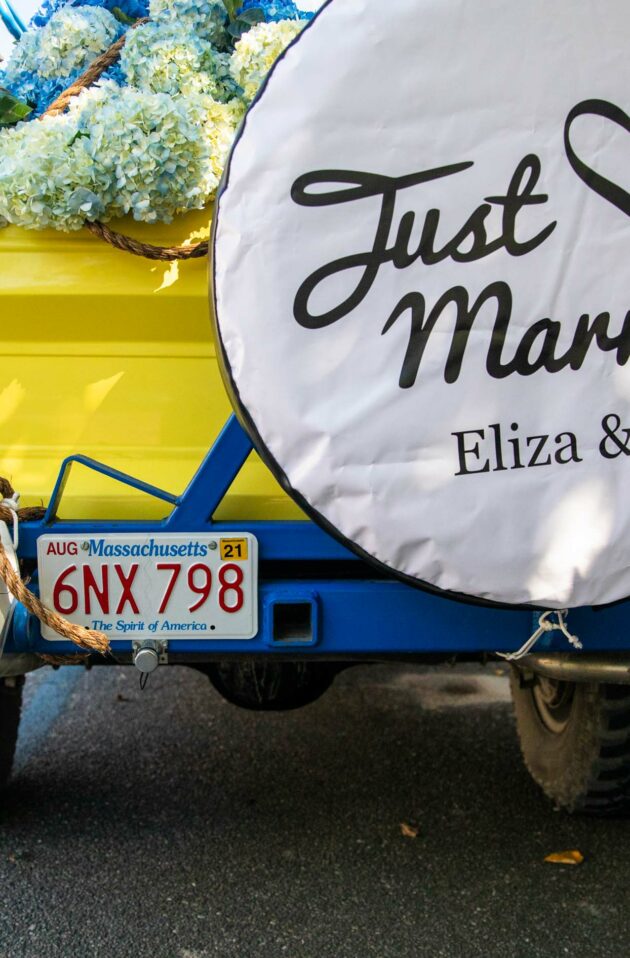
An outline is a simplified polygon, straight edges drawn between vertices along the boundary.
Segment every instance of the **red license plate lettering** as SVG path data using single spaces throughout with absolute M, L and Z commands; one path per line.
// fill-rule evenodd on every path
M 256 539 L 249 534 L 216 537 L 212 532 L 189 537 L 171 533 L 157 534 L 113 533 L 78 541 L 75 535 L 42 536 L 38 542 L 38 565 L 40 594 L 43 602 L 64 617 L 90 628 L 103 630 L 113 638 L 124 639 L 129 631 L 139 638 L 163 637 L 169 641 L 188 638 L 219 639 L 248 639 L 257 634 L 258 596 L 257 590 L 258 554 Z M 59 637 L 52 627 L 42 626 L 44 638 L 54 641 Z M 223 550 L 226 541 L 233 551 Z

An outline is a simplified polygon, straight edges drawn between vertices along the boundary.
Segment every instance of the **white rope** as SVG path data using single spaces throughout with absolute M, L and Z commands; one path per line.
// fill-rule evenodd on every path
M 20 494 L 14 492 L 13 496 L 0 500 L 0 505 L 5 506 L 12 511 L 13 529 L 13 545 L 16 552 L 17 552 L 19 541 L 19 520 L 18 513 Z
M 508 661 L 516 661 L 527 655 L 545 633 L 560 631 L 568 641 L 571 646 L 580 651 L 583 647 L 578 637 L 569 632 L 566 621 L 568 609 L 554 611 L 550 610 L 542 613 L 539 618 L 538 627 L 532 635 L 516 652 L 508 653 L 497 652 L 497 655 Z M 552 621 L 548 618 L 553 615 L 557 615 L 557 621 Z

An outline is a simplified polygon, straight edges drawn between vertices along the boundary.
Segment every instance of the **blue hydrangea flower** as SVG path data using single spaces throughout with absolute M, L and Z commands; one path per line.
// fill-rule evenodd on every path
M 195 34 L 200 38 L 208 41 L 218 48 L 224 48 L 227 40 L 226 28 L 228 20 L 227 11 L 222 0 L 150 0 L 149 9 L 149 15 L 156 23 L 176 25 Z
M 68 86 L 79 76 L 81 71 L 75 71 L 75 73 L 65 77 L 57 78 L 42 79 L 32 74 L 21 74 L 17 82 L 11 83 L 8 87 L 13 94 L 21 99 L 25 100 L 33 106 L 33 112 L 30 118 L 35 118 L 41 115 Z
M 111 11 L 116 7 L 124 14 L 132 19 L 137 19 L 148 16 L 149 0 L 44 0 L 41 6 L 31 19 L 30 26 L 42 27 L 49 21 L 51 16 L 63 6 L 91 6 L 102 7 Z
M 126 86 L 126 78 L 123 69 L 118 61 L 111 66 L 102 74 L 99 82 L 110 80 L 121 86 Z
M 131 32 L 120 62 L 111 67 L 96 85 L 73 100 L 65 114 L 0 130 L 0 226 L 8 222 L 28 228 L 79 229 L 86 220 L 113 218 L 129 214 L 144 222 L 168 221 L 185 210 L 201 208 L 215 195 L 227 156 L 249 101 L 278 55 L 305 24 L 292 0 L 245 0 L 245 7 L 263 6 L 269 21 L 254 26 L 234 45 L 227 33 L 227 9 L 221 0 L 149 0 L 149 13 L 154 22 Z M 128 17 L 146 14 L 148 0 L 46 0 L 31 27 L 21 38 L 0 77 L 0 83 L 35 106 L 34 115 L 40 115 L 125 28 L 110 12 L 117 5 Z
M 44 28 L 29 28 L 18 41 L 2 75 L 2 83 L 10 92 L 32 105 L 34 109 L 31 118 L 40 115 L 60 93 L 76 79 L 93 59 L 106 49 L 122 33 L 123 27 L 108 10 L 85 6 L 76 9 L 64 8 L 57 10 Z
M 260 9 L 264 14 L 266 22 L 271 22 L 289 19 L 296 20 L 298 19 L 307 20 L 311 19 L 315 15 L 311 12 L 302 12 L 293 0 L 246 0 L 238 10 L 237 15 L 249 9 Z

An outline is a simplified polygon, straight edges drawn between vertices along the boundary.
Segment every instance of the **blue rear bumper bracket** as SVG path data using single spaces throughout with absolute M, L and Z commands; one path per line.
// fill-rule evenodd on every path
M 327 658 L 427 655 L 477 655 L 518 649 L 535 629 L 538 617 L 533 611 L 467 604 L 417 589 L 393 579 L 371 578 L 363 562 L 311 521 L 215 523 L 213 515 L 253 448 L 250 439 L 235 417 L 231 416 L 182 496 L 176 496 L 82 455 L 71 456 L 63 462 L 45 515 L 41 521 L 21 523 L 19 558 L 36 561 L 38 536 L 48 533 L 86 535 L 134 533 L 249 531 L 258 538 L 260 559 L 259 632 L 252 640 L 175 640 L 172 651 L 190 658 L 241 654 L 254 655 L 315 656 Z M 160 521 L 70 521 L 54 518 L 60 513 L 65 487 L 74 464 L 82 466 L 169 504 L 170 514 Z M 629 603 L 625 602 L 602 610 L 572 609 L 569 627 L 580 637 L 586 652 L 629 649 Z M 67 641 L 52 642 L 42 639 L 38 621 L 18 605 L 4 651 L 74 654 L 78 649 Z M 537 651 L 566 650 L 563 637 L 551 632 L 537 645 Z M 112 639 L 113 652 L 131 653 L 131 639 Z M 318 565 L 317 577 L 306 577 L 298 570 L 315 561 Z M 282 561 L 282 578 L 278 578 L 270 563 Z

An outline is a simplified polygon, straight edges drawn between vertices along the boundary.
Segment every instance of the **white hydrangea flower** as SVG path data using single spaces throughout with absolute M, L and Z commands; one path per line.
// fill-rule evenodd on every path
M 86 219 L 107 219 L 131 213 L 136 220 L 170 222 L 174 216 L 191 209 L 203 208 L 216 191 L 227 154 L 245 106 L 238 100 L 222 104 L 207 95 L 174 98 L 165 93 L 148 93 L 118 86 L 110 81 L 77 97 L 66 114 L 0 131 L 0 219 L 29 228 L 79 229 Z
M 104 200 L 109 188 L 108 179 L 95 164 L 86 139 L 78 135 L 76 119 L 66 116 L 50 117 L 44 122 L 22 123 L 17 128 L 0 130 L 0 217 L 11 223 L 33 229 L 52 227 L 64 229 L 79 229 L 86 218 L 96 219 L 104 210 Z M 77 191 L 83 191 L 80 203 Z
M 277 58 L 306 24 L 307 20 L 281 20 L 274 22 L 257 24 L 242 36 L 236 44 L 231 57 L 230 69 L 235 80 L 242 89 L 246 100 L 251 101 Z
M 40 31 L 35 29 L 30 29 L 23 33 L 14 46 L 10 57 L 3 69 L 3 71 L 7 81 L 12 80 L 20 74 L 27 72 L 31 72 L 37 68 L 37 53 L 39 45 Z
M 149 15 L 151 19 L 159 23 L 181 24 L 188 32 L 208 41 L 219 47 L 224 47 L 226 43 L 227 12 L 223 0 L 150 0 L 149 7 Z
M 54 14 L 46 25 L 40 29 L 31 29 L 22 35 L 6 68 L 6 76 L 9 81 L 25 72 L 31 72 L 44 79 L 68 76 L 86 67 L 115 41 L 122 31 L 121 25 L 109 11 L 101 7 L 83 6 L 79 7 L 63 7 Z
M 130 214 L 144 222 L 169 221 L 181 212 L 204 207 L 216 192 L 238 126 L 246 108 L 245 100 L 234 95 L 242 87 L 250 101 L 278 55 L 306 23 L 292 20 L 260 24 L 242 37 L 231 57 L 213 45 L 225 41 L 225 9 L 219 0 L 151 0 L 151 14 L 158 20 L 130 32 L 120 65 L 131 86 L 119 87 L 115 81 L 105 81 L 75 98 L 66 114 L 0 130 L 0 220 L 29 228 L 79 229 L 86 220 L 105 220 Z M 10 68 L 23 77 L 36 74 L 50 84 L 83 68 L 121 33 L 121 25 L 105 10 L 98 7 L 62 7 L 40 31 L 29 31 L 17 46 Z
M 211 43 L 196 36 L 182 24 L 150 22 L 130 32 L 121 55 L 120 64 L 129 84 L 139 89 L 168 93 L 174 96 L 202 93 L 209 94 L 217 100 L 226 100 L 234 96 L 237 89 L 229 70 L 229 55 L 216 50 Z
M 201 127 L 205 140 L 208 156 L 205 172 L 204 189 L 208 197 L 213 196 L 218 187 L 228 155 L 234 141 L 237 129 L 246 111 L 246 105 L 242 99 L 235 98 L 225 103 L 217 102 L 208 96 L 200 96 L 187 101 L 187 112 L 192 121 Z

